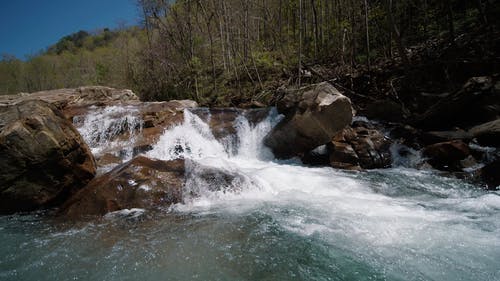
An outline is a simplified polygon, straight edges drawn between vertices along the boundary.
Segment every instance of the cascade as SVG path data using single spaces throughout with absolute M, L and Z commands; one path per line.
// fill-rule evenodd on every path
M 0 278 L 13 279 L 17 276 L 37 276 L 42 268 L 50 268 L 43 274 L 48 279 L 72 279 L 76 276 L 88 276 L 92 279 L 118 280 L 129 279 L 157 280 L 167 277 L 173 280 L 465 280 L 500 280 L 500 191 L 485 191 L 457 179 L 445 178 L 428 171 L 414 170 L 412 166 L 420 161 L 419 154 L 409 149 L 405 155 L 398 154 L 392 169 L 353 172 L 306 166 L 296 160 L 280 161 L 273 158 L 272 154 L 263 144 L 263 138 L 280 118 L 273 110 L 262 122 L 253 123 L 242 114 L 233 120 L 234 136 L 216 139 L 212 131 L 209 114 L 201 115 L 185 109 L 183 123 L 165 131 L 146 156 L 166 160 L 186 158 L 186 200 L 165 210 L 164 215 L 151 220 L 142 220 L 149 215 L 142 209 L 123 210 L 121 216 L 107 215 L 103 222 L 62 230 L 22 217 L 0 218 L 0 238 L 2 242 L 0 265 L 8 269 L 0 273 Z M 140 115 L 132 109 L 116 107 L 93 112 L 76 120 L 79 130 L 95 152 L 100 153 L 113 147 L 129 151 L 132 146 L 134 135 L 141 127 Z M 206 176 L 212 169 L 230 175 L 230 179 Z M 128 130 L 130 140 L 116 140 L 118 130 Z M 15 267 L 16 261 L 23 261 L 26 267 Z M 394 146 L 394 152 L 401 152 L 403 148 Z
M 125 160 L 130 160 L 133 155 L 133 145 L 142 130 L 143 122 L 138 109 L 132 106 L 107 106 L 109 107 L 96 108 L 82 116 L 74 116 L 73 123 L 91 149 L 93 154 L 98 156 L 106 152 L 113 152 Z M 119 136 L 124 135 L 125 132 L 126 138 L 120 140 Z

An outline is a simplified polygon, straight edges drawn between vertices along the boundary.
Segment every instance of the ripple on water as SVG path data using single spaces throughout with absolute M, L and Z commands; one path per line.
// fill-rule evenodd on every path
M 293 161 L 273 161 L 262 146 L 262 139 L 276 121 L 276 116 L 271 116 L 261 124 L 253 126 L 241 119 L 236 120 L 240 142 L 219 143 L 202 120 L 186 112 L 185 124 L 166 132 L 148 156 L 163 159 L 172 159 L 182 156 L 197 165 L 188 166 L 188 175 L 196 175 L 196 167 L 214 167 L 238 175 L 241 179 L 238 192 L 220 192 L 207 187 L 208 182 L 189 180 L 187 188 L 196 188 L 199 196 L 187 198 L 184 203 L 175 205 L 163 212 L 153 213 L 142 210 L 126 210 L 111 214 L 93 223 L 59 223 L 34 214 L 0 217 L 0 279 L 5 280 L 231 280 L 500 280 L 500 193 L 481 190 L 459 180 L 444 178 L 428 172 L 402 168 L 364 172 L 344 172 L 326 168 L 307 168 Z

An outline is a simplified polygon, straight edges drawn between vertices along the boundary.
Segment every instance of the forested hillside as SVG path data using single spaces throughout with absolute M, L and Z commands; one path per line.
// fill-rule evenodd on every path
M 176 98 L 191 98 L 207 105 L 238 105 L 253 102 L 270 102 L 276 89 L 311 82 L 318 73 L 312 72 L 310 66 L 320 66 L 324 71 L 316 79 L 367 73 L 387 65 L 396 65 L 405 69 L 412 64 L 419 45 L 430 44 L 430 39 L 439 46 L 456 46 L 464 34 L 483 34 L 487 41 L 495 37 L 499 11 L 498 1 L 484 0 L 416 0 L 412 1 L 368 0 L 349 1 L 345 0 L 211 0 L 207 1 L 193 0 L 164 1 L 152 0 L 139 0 L 138 8 L 143 20 L 141 26 L 114 30 L 105 29 L 92 34 L 82 31 L 65 37 L 46 50 L 23 61 L 4 54 L 0 63 L 0 93 L 6 94 L 85 85 L 105 85 L 123 88 L 132 88 L 146 99 L 157 100 Z M 499 46 L 486 45 L 474 59 L 489 59 L 496 56 L 487 52 Z
M 105 29 L 92 34 L 82 31 L 66 36 L 39 54 L 32 56 L 24 62 L 12 56 L 3 55 L 0 64 L 0 93 L 9 94 L 20 92 L 31 92 L 41 90 L 89 85 L 110 85 L 118 87 L 133 87 L 131 76 L 132 67 L 140 64 L 138 54 L 142 49 L 143 31 L 137 27 L 113 31 Z

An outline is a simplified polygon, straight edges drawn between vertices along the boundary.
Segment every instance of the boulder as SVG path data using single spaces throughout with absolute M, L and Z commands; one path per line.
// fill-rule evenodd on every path
M 486 76 L 482 77 L 473 77 L 466 82 L 460 90 L 448 97 L 444 98 L 438 102 L 422 115 L 416 123 L 417 127 L 435 130 L 449 129 L 453 127 L 469 128 L 475 125 L 491 121 L 499 118 L 500 108 L 500 81 L 495 77 Z
M 351 123 L 353 116 L 353 111 L 350 100 L 331 85 L 327 83 L 322 83 L 301 90 L 297 92 L 290 93 L 283 99 L 287 101 L 277 108 L 279 108 L 280 112 L 285 113 L 285 118 L 265 137 L 265 144 L 272 149 L 276 157 L 281 158 L 290 158 L 299 155 L 303 155 L 309 151 L 321 145 L 328 143 L 338 132 Z
M 455 140 L 453 141 L 443 142 L 434 144 L 428 146 L 423 149 L 423 156 L 429 159 L 426 161 L 435 168 L 440 170 L 451 171 L 461 171 L 463 167 L 461 161 L 467 158 L 471 153 L 469 148 L 467 144 L 460 140 Z
M 250 180 L 234 171 L 228 171 L 213 167 L 205 166 L 189 160 L 179 159 L 167 161 L 152 159 L 143 156 L 139 156 L 116 167 L 110 171 L 93 179 L 90 183 L 67 201 L 61 208 L 59 212 L 62 217 L 73 219 L 91 219 L 122 210 L 143 210 L 152 211 L 161 210 L 177 203 L 211 193 L 239 192 L 244 185 L 251 184 Z
M 28 100 L 17 103 L 0 106 L 0 213 L 10 213 L 20 211 L 30 211 L 59 204 L 91 180 L 96 172 L 96 164 L 90 150 L 78 132 L 69 121 L 64 118 L 63 114 L 52 105 L 46 102 L 38 100 Z
M 67 201 L 61 209 L 61 213 L 69 218 L 78 219 L 89 217 L 101 216 L 107 213 L 125 209 L 132 209 L 136 208 L 147 209 L 151 209 L 157 207 L 167 207 L 171 204 L 181 202 L 183 189 L 185 182 L 185 169 L 184 160 L 161 161 L 139 156 L 126 163 L 119 165 L 109 172 L 98 177 L 93 180 L 84 188 Z
M 358 127 L 345 129 L 340 133 L 336 135 L 334 139 L 330 142 L 328 146 L 330 161 L 330 165 L 335 168 L 354 170 L 366 169 L 387 168 L 392 164 L 390 150 L 391 140 L 378 130 L 373 128 L 371 129 L 361 126 Z
M 496 147 L 500 147 L 500 119 L 496 119 L 496 120 L 479 125 L 474 127 L 469 130 L 469 134 L 476 138 L 481 145 L 491 146 Z

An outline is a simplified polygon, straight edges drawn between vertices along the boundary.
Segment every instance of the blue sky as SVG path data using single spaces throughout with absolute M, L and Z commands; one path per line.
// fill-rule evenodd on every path
M 106 27 L 111 28 L 117 27 L 120 21 L 126 21 L 127 25 L 138 24 L 139 16 L 135 0 L 16 0 L 0 0 L 0 55 L 5 53 L 12 54 L 23 60 L 26 55 L 33 54 L 55 43 L 62 37 L 81 30 L 91 31 Z

